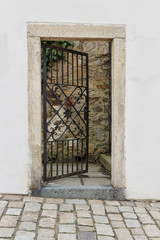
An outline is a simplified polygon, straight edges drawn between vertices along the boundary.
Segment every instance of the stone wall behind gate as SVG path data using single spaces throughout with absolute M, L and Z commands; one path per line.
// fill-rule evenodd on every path
M 109 153 L 109 123 L 108 119 L 109 101 L 109 46 L 108 42 L 102 41 L 88 41 L 86 42 L 75 42 L 75 48 L 78 48 L 78 46 L 81 46 L 81 50 L 88 53 L 89 63 L 89 111 L 90 109 L 89 118 L 89 158 L 92 162 L 98 159 L 100 153 Z
M 109 153 L 109 113 L 109 100 L 110 102 L 109 93 L 109 43 L 105 41 L 74 41 L 74 46 L 72 49 L 88 53 L 89 79 L 89 143 L 89 161 L 94 162 L 98 160 L 99 154 L 104 153 Z M 59 137 L 65 129 L 65 124 L 61 123 L 57 131 L 57 135 L 54 137 Z M 47 103 L 47 122 L 52 117 L 53 111 Z M 63 140 L 73 139 L 73 137 L 70 131 L 66 131 L 66 132 L 63 136 Z M 65 61 L 65 57 L 63 66 L 64 70 L 64 81 L 67 81 L 67 65 Z M 53 81 L 56 81 L 57 72 L 56 71 L 56 63 L 53 63 L 53 75 L 52 77 Z M 59 66 L 58 75 L 61 80 L 62 72 L 61 59 L 58 64 Z M 54 127 L 56 122 L 60 120 L 57 116 L 50 124 L 50 128 Z M 71 93 L 73 89 L 68 87 L 63 89 L 68 96 Z M 76 57 L 74 60 L 74 77 L 76 81 Z M 75 129 L 73 124 L 71 130 L 79 137 L 77 129 Z M 84 128 L 83 123 L 78 116 L 76 119 L 80 124 L 82 128 Z M 84 62 L 83 75 L 85 81 L 86 71 L 86 67 Z M 53 101 L 55 109 L 59 109 L 59 103 Z M 63 119 L 64 117 L 64 111 L 61 110 L 59 113 Z M 69 61 L 69 70 L 70 70 L 72 66 L 71 61 Z M 69 81 L 71 81 L 71 71 L 69 71 L 69 76 Z M 51 73 L 48 73 L 48 82 L 51 77 Z M 79 70 L 81 67 L 81 60 L 78 60 L 79 64 Z M 79 104 L 79 108 L 83 103 L 82 99 Z M 79 79 L 81 79 L 81 71 L 79 71 Z M 74 147 L 75 155 L 76 157 L 76 144 Z M 64 96 L 61 96 L 62 103 L 64 100 Z M 48 153 L 50 156 L 50 149 L 48 149 Z M 61 148 L 59 145 L 59 150 L 61 153 Z M 67 125 L 70 120 L 66 121 Z M 70 155 L 72 150 L 70 147 Z M 75 114 L 73 111 L 73 116 Z M 83 112 L 81 116 L 83 117 Z M 58 93 L 61 95 L 61 92 Z M 64 156 L 66 155 L 64 152 Z M 74 111 L 74 109 L 71 110 Z

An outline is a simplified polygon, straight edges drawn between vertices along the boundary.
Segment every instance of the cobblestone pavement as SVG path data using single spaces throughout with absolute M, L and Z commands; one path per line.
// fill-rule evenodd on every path
M 15 195 L 0 195 L 0 240 L 4 239 L 25 240 L 116 240 L 160 240 L 160 202 L 124 201 L 109 201 L 93 200 L 71 199 L 63 199 L 43 198 Z

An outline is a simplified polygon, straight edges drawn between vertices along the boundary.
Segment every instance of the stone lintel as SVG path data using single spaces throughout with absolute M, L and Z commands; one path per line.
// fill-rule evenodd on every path
M 84 24 L 55 24 L 36 24 L 32 23 L 34 24 L 28 24 L 28 36 L 32 36 L 48 39 L 48 40 L 52 38 L 57 39 L 67 40 L 68 39 L 76 40 L 80 40 L 85 38 L 85 40 L 102 40 L 118 38 L 125 38 L 126 36 L 126 32 L 125 25 L 111 25 L 113 24 L 105 25 Z

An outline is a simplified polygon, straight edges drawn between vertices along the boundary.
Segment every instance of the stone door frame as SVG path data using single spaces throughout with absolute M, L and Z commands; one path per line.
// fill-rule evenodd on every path
M 125 56 L 126 34 L 125 25 L 116 25 L 112 24 L 106 25 L 73 24 L 51 24 L 43 23 L 45 24 L 29 23 L 27 27 L 28 51 L 28 121 L 30 161 L 30 182 L 29 189 L 40 189 L 41 185 L 42 177 L 41 136 L 41 59 L 41 40 L 85 40 L 89 41 L 104 40 L 112 40 L 112 107 L 112 152 L 111 161 L 112 165 L 111 184 L 116 188 L 125 188 L 125 184 L 126 180 L 125 175 L 125 147 L 124 143 L 125 137 L 125 85 L 126 78 L 125 67 Z

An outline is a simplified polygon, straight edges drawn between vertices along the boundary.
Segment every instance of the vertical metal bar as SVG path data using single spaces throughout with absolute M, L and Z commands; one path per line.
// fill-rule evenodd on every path
M 83 87 L 83 55 L 81 55 L 81 84 Z
M 58 83 L 58 48 L 56 52 L 57 54 L 56 53 L 57 58 L 56 61 L 57 59 L 57 74 L 56 72 L 57 76 L 57 85 Z
M 47 110 L 46 101 L 47 97 L 46 90 L 46 47 L 47 46 L 43 45 L 43 142 L 44 146 L 43 153 L 44 156 L 43 157 L 44 168 L 42 169 L 44 170 L 43 173 L 43 178 L 45 182 L 47 178 L 47 122 L 46 124 L 47 118 L 47 114 L 46 116 Z
M 81 171 L 83 171 L 83 139 L 81 139 Z
M 67 51 L 67 83 L 69 86 L 69 53 Z
M 89 142 L 88 144 L 89 138 L 89 82 L 88 67 L 88 53 L 86 56 L 86 88 L 87 94 L 86 92 L 87 100 L 86 98 L 87 103 L 86 101 L 87 111 L 87 116 L 86 125 L 87 123 L 86 128 L 86 171 L 88 171 L 88 152 Z
M 64 146 L 64 142 L 62 140 L 62 176 L 64 171 L 63 160 L 64 160 L 63 157 L 64 157 L 63 150 Z
M 62 85 L 64 83 L 63 74 L 63 50 L 62 53 Z
M 77 55 L 77 87 L 78 85 L 78 53 Z
M 52 49 L 51 47 L 50 51 L 51 65 L 51 83 L 53 83 L 53 64 L 52 53 Z
M 111 102 L 112 97 L 112 93 L 111 91 L 112 85 L 111 76 L 112 78 L 111 73 L 111 66 L 112 68 L 111 63 L 111 40 L 109 43 L 109 107 L 108 116 L 109 120 L 108 118 L 109 122 L 109 154 L 111 154 L 111 124 L 112 118 L 111 120 L 112 116 L 111 118 L 112 112 L 112 100 Z
M 74 54 L 72 52 L 72 85 L 74 85 Z
M 72 140 L 72 172 L 73 174 L 74 166 L 74 140 Z
M 51 142 L 51 162 L 50 166 L 51 174 L 51 179 L 53 176 L 53 142 Z
M 69 172 L 69 139 L 67 142 L 67 175 Z
M 77 167 L 77 173 L 78 171 L 78 138 L 77 141 L 77 159 L 76 157 L 77 161 L 76 160 Z
M 57 159 L 56 164 L 57 162 L 56 171 L 56 175 L 58 178 L 59 173 L 58 175 L 58 164 L 59 160 L 58 162 L 59 157 L 58 150 L 58 140 L 57 143 Z

